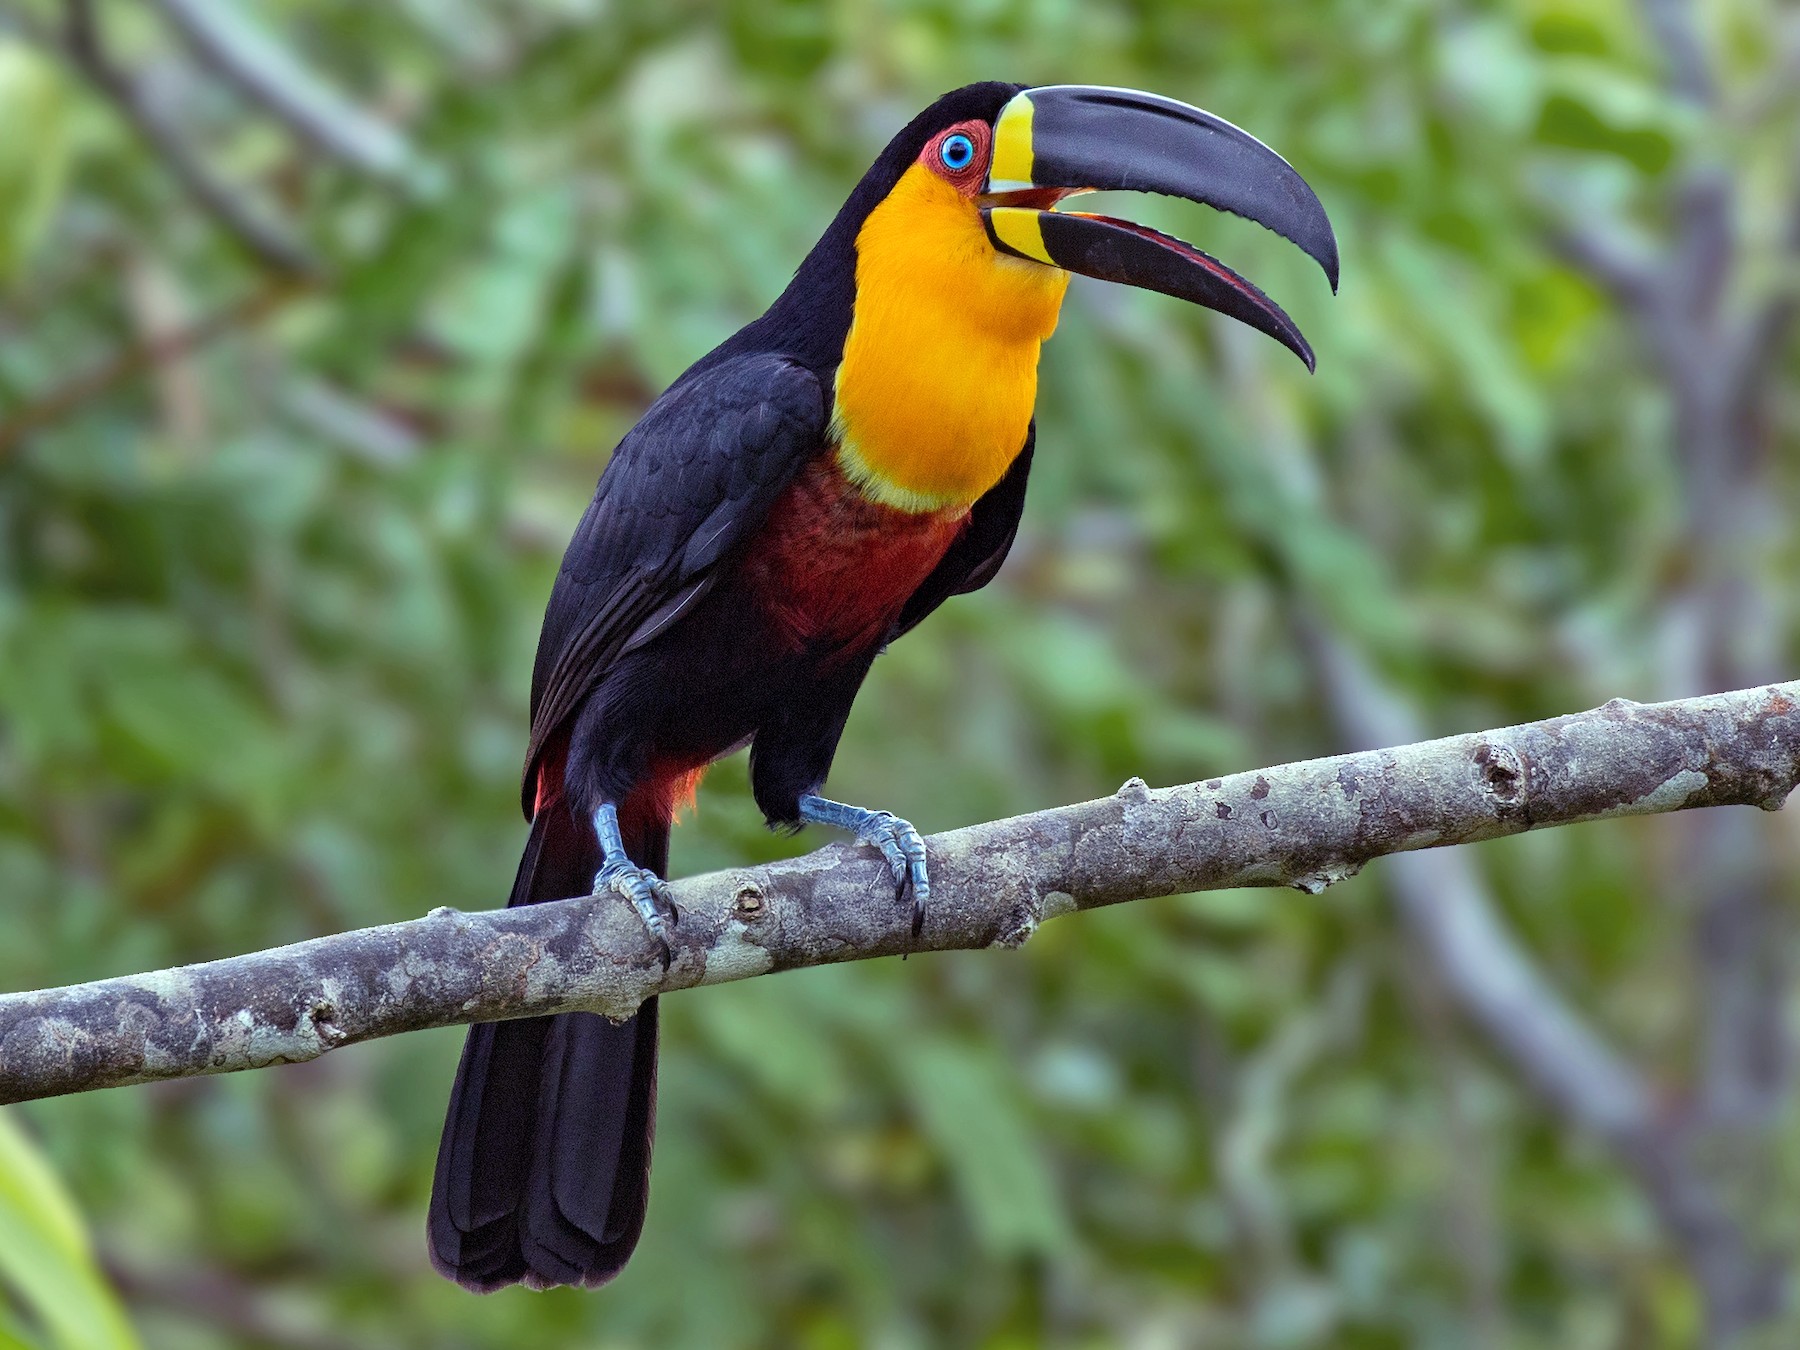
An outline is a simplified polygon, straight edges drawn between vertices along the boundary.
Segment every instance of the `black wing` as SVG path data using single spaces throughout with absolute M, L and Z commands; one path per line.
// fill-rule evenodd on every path
M 569 544 L 545 616 L 533 674 L 531 739 L 526 762 L 525 805 L 530 816 L 533 768 L 545 744 L 576 710 L 613 661 L 675 620 L 712 582 L 715 563 L 762 522 L 779 493 L 824 441 L 826 418 L 821 384 L 812 372 L 774 354 L 758 354 L 727 361 L 669 389 L 619 444 L 600 479 L 596 494 Z
M 909 599 L 887 637 L 890 642 L 912 629 L 952 595 L 975 591 L 986 585 L 998 571 L 1012 546 L 1022 513 L 1035 440 L 1035 420 L 1029 426 L 1024 446 L 1004 477 L 972 506 L 969 524 L 936 567 Z

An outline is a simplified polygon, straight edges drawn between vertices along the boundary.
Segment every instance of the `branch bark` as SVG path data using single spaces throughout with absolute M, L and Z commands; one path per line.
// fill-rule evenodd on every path
M 682 916 L 669 969 L 627 905 L 589 897 L 472 915 L 441 907 L 425 918 L 198 965 L 53 990 L 0 996 L 0 1104 L 124 1084 L 304 1061 L 353 1042 L 425 1028 L 583 1009 L 623 1018 L 650 995 L 792 968 L 926 950 L 1019 946 L 1048 917 L 1187 890 L 1288 885 L 1314 895 L 1383 854 L 1466 843 L 1577 821 L 1736 803 L 1777 810 L 1800 780 L 1800 680 L 1654 706 L 1615 700 L 1598 709 L 1538 723 L 1253 771 L 1155 791 L 1134 779 L 1109 798 L 953 831 L 928 841 L 935 884 L 932 909 L 916 943 L 877 854 L 841 844 L 789 862 L 719 872 L 675 883 Z

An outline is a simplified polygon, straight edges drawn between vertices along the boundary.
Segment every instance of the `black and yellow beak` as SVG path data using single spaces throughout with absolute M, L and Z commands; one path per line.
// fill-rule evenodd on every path
M 1078 273 L 1160 292 L 1223 312 L 1272 336 L 1314 367 L 1313 351 L 1290 317 L 1259 289 L 1210 255 L 1148 227 L 1104 216 L 1048 209 L 1065 196 L 1095 190 L 1128 190 L 1180 197 L 1245 217 L 1292 241 L 1322 266 L 1335 293 L 1339 261 L 1332 227 L 1317 197 L 1294 169 L 1265 144 L 1215 115 L 1158 95 L 1123 89 L 1068 85 L 1025 89 L 1006 103 L 994 124 L 993 149 L 982 209 L 990 239 L 999 251 Z

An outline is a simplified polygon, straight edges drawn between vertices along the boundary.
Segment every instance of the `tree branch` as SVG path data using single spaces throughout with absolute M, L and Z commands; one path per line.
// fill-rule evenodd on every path
M 104 50 L 92 0 L 67 0 L 67 15 L 59 47 L 76 70 L 112 102 L 199 205 L 265 267 L 281 274 L 315 278 L 322 273 L 318 261 L 306 246 L 217 175 L 134 73 L 114 63 Z
M 1698 104 L 1710 104 L 1717 98 L 1707 50 L 1691 0 L 1639 0 L 1645 23 L 1661 50 L 1668 69 L 1669 85 L 1673 92 Z
M 1800 780 L 1800 680 L 1751 690 L 1649 706 L 1617 700 L 1593 711 L 1511 728 L 1270 768 L 1153 792 L 1136 779 L 1109 798 L 954 831 L 929 840 L 935 894 L 921 939 L 909 941 L 909 906 L 894 903 L 883 865 L 872 851 L 838 844 L 793 861 L 724 871 L 675 883 L 682 914 L 669 969 L 627 905 L 590 896 L 477 915 L 440 908 L 425 918 L 199 965 L 55 990 L 0 996 L 0 1103 L 131 1083 L 308 1060 L 345 1044 L 424 1028 L 582 1009 L 626 1017 L 649 995 L 792 968 L 902 953 L 1021 945 L 1044 919 L 1085 909 L 1199 889 L 1287 885 L 1315 894 L 1382 854 L 1471 842 L 1577 821 L 1735 803 L 1777 809 Z
M 1617 304 L 1641 320 L 1655 309 L 1661 294 L 1658 282 L 1659 260 L 1651 253 L 1589 223 L 1560 220 L 1546 227 L 1545 238 L 1550 249 L 1570 267 L 1582 273 L 1610 295 Z
M 406 140 L 394 127 L 367 113 L 326 84 L 237 5 L 216 0 L 152 0 L 197 55 L 214 70 L 320 151 L 372 177 L 418 185 L 424 170 Z

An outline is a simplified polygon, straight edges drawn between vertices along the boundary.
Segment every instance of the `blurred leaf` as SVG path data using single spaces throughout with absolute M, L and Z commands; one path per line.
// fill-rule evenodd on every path
M 55 213 L 71 161 L 70 100 L 61 71 L 21 41 L 0 32 L 0 126 L 10 129 L 0 137 L 0 284 L 21 274 Z
M 215 781 L 222 790 L 247 789 L 272 767 L 265 724 L 248 701 L 211 670 L 145 664 L 118 665 L 106 671 L 101 685 L 103 706 L 121 729 L 166 772 Z
M 923 1124 L 954 1177 L 965 1208 L 983 1247 L 995 1254 L 1055 1254 L 1069 1247 L 1072 1238 L 1055 1185 L 1020 1107 L 1015 1079 L 989 1050 L 934 1037 L 909 1048 L 902 1059 L 911 1096 Z
M 54 1173 L 8 1112 L 0 1111 L 0 1286 L 8 1287 L 46 1331 L 48 1350 L 133 1350 L 139 1342 L 95 1264 L 81 1220 Z M 7 1323 L 0 1322 L 0 1345 L 7 1335 Z

